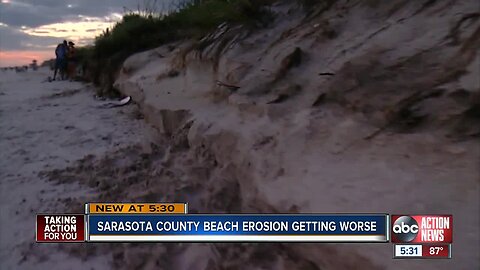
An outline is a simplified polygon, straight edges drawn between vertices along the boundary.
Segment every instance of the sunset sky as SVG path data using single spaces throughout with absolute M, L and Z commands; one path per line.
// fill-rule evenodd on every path
M 65 39 L 74 41 L 79 46 L 91 44 L 96 36 L 108 27 L 113 26 L 116 21 L 120 20 L 126 10 L 137 10 L 138 6 L 142 7 L 156 2 L 157 9 L 163 9 L 171 7 L 174 0 L 147 1 L 143 0 L 40 0 L 0 0 L 0 66 L 25 65 L 36 59 L 40 63 L 44 60 L 53 58 L 56 45 Z

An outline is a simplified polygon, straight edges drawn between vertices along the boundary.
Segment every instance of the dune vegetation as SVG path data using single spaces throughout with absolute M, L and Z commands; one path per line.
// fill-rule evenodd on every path
M 116 92 L 111 86 L 115 76 L 124 60 L 129 56 L 135 53 L 154 48 L 166 43 L 186 39 L 199 39 L 223 23 L 238 24 L 253 28 L 265 26 L 273 17 L 266 7 L 273 0 L 188 0 L 178 2 L 168 10 L 158 11 L 155 7 L 155 1 L 151 2 L 143 7 L 139 7 L 137 11 L 126 11 L 122 19 L 110 29 L 106 29 L 101 35 L 97 36 L 93 45 L 77 49 L 81 64 L 88 67 L 90 80 L 103 87 L 101 93 L 110 95 Z M 303 0 L 311 5 L 312 0 L 307 1 Z

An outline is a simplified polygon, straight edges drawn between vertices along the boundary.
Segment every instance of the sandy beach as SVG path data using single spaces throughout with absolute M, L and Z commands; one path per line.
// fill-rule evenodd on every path
M 42 70 L 19 73 L 12 71 L 0 72 L 0 150 L 0 177 L 1 181 L 0 192 L 0 212 L 1 216 L 0 237 L 1 248 L 0 258 L 2 269 L 102 269 L 108 266 L 108 257 L 91 258 L 87 261 L 81 261 L 78 257 L 70 256 L 49 245 L 34 244 L 35 214 L 45 212 L 64 212 L 65 202 L 77 198 L 83 201 L 96 194 L 94 190 L 73 183 L 60 185 L 46 181 L 38 175 L 40 171 L 62 168 L 87 155 L 102 155 L 109 151 L 137 143 L 144 139 L 142 121 L 134 117 L 135 106 L 110 109 L 99 108 L 103 101 L 96 100 L 91 86 L 76 82 L 43 82 L 51 74 L 50 70 Z

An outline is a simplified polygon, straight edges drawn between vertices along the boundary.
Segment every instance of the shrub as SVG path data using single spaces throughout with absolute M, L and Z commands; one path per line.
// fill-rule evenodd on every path
M 154 13 L 151 4 L 146 11 L 128 12 L 123 17 L 112 29 L 108 29 L 96 38 L 93 48 L 84 49 L 83 59 L 90 58 L 91 62 L 95 62 L 93 74 L 98 77 L 102 73 L 116 73 L 124 60 L 131 54 L 157 47 L 168 42 L 188 38 L 199 38 L 215 28 L 222 23 L 240 24 L 254 28 L 264 18 L 269 18 L 264 6 L 273 0 L 191 0 L 189 1 L 180 1 L 180 5 L 168 13 Z M 98 82 L 98 78 L 93 79 Z
M 169 14 L 155 16 L 150 13 L 147 15 L 141 15 L 138 13 L 131 13 L 125 14 L 121 21 L 115 25 L 111 31 L 106 31 L 95 40 L 94 53 L 94 57 L 99 58 L 107 58 L 111 56 L 122 52 L 127 55 L 144 50 L 151 49 L 167 42 L 185 38 L 197 38 L 202 36 L 224 22 L 241 24 L 253 26 L 261 17 L 267 13 L 261 8 L 269 1 L 241 0 L 195 0 L 183 5 L 178 9 Z

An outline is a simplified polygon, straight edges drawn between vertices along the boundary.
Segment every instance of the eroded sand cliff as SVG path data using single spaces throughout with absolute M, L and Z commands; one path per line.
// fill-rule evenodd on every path
M 422 268 L 449 269 L 468 269 L 478 263 L 478 217 L 471 214 L 479 212 L 479 159 L 478 136 L 480 15 L 476 1 L 419 1 L 355 2 L 335 4 L 307 15 L 298 7 L 283 3 L 272 7 L 277 20 L 265 29 L 253 31 L 225 25 L 201 41 L 176 43 L 130 57 L 125 63 L 116 85 L 124 94 L 131 95 L 140 106 L 147 120 L 169 137 L 172 143 L 160 168 L 170 172 L 183 184 L 177 192 L 189 194 L 196 200 L 189 205 L 199 212 L 332 212 L 453 213 L 455 220 L 455 259 L 451 263 L 422 262 Z M 378 268 L 400 269 L 417 263 L 392 261 L 387 245 L 358 246 L 290 245 L 283 247 L 322 269 L 350 269 L 361 261 L 367 269 Z M 210 249 L 202 258 L 215 257 Z M 191 249 L 205 249 L 194 245 Z

